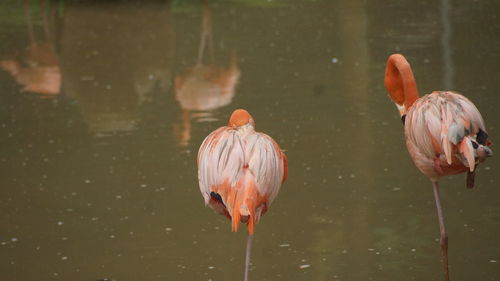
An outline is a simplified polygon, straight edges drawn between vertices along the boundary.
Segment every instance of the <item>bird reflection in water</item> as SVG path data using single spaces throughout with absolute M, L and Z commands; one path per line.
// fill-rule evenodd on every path
M 201 37 L 197 60 L 196 64 L 175 77 L 175 83 L 176 99 L 179 103 L 182 110 L 182 126 L 174 125 L 174 131 L 178 138 L 178 142 L 180 146 L 187 146 L 191 138 L 191 117 L 196 118 L 197 122 L 206 122 L 218 120 L 213 115 L 213 110 L 230 104 L 235 94 L 235 88 L 238 82 L 240 75 L 240 71 L 237 64 L 237 58 L 236 53 L 232 52 L 228 66 L 222 66 L 215 64 L 213 45 L 211 12 L 207 2 L 208 1 L 204 1 L 202 16 L 201 31 Z M 209 58 L 204 63 L 207 50 Z
M 171 2 L 151 3 L 137 6 L 133 3 L 120 5 L 115 5 L 106 1 L 96 1 L 93 7 L 84 3 L 71 1 L 64 6 L 64 23 L 60 41 L 64 48 L 61 49 L 61 60 L 65 75 L 63 88 L 65 95 L 79 101 L 81 114 L 92 135 L 101 138 L 113 137 L 133 134 L 138 129 L 146 125 L 151 110 L 146 109 L 155 108 L 155 95 L 165 94 L 172 77 L 171 72 L 174 50 L 174 38 L 173 17 L 171 11 Z
M 36 39 L 35 33 L 31 16 L 31 10 L 30 1 L 24 1 L 24 8 L 26 23 L 28 30 L 30 45 L 23 51 L 16 55 L 17 59 L 10 59 L 0 60 L 0 68 L 6 71 L 15 79 L 17 83 L 23 87 L 20 91 L 41 94 L 41 97 L 52 97 L 60 94 L 61 84 L 61 74 L 58 57 L 55 52 L 52 30 L 56 13 L 56 8 L 42 0 L 40 3 L 40 8 L 42 19 L 44 35 L 44 40 L 40 41 Z

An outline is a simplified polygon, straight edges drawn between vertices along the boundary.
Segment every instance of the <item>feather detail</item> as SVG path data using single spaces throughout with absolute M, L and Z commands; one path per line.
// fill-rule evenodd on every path
M 408 148 L 417 167 L 428 176 L 434 178 L 447 174 L 459 173 L 466 170 L 473 171 L 477 164 L 492 154 L 491 150 L 485 143 L 491 143 L 486 132 L 482 118 L 474 105 L 466 98 L 456 93 L 450 92 L 434 92 L 417 100 L 407 113 L 405 125 L 405 132 Z
M 231 220 L 232 230 L 237 232 L 240 222 L 247 223 L 249 233 L 253 234 L 255 225 L 277 195 L 281 185 L 286 178 L 287 170 L 287 163 L 285 155 L 274 140 L 266 134 L 255 132 L 253 126 L 249 124 L 241 127 L 222 127 L 211 133 L 203 142 L 198 153 L 198 171 L 200 190 L 205 199 L 205 203 L 217 212 L 223 214 L 228 215 Z M 212 192 L 218 194 L 223 204 L 219 203 L 211 197 Z
M 288 176 L 288 161 L 287 157 L 283 152 L 282 150 L 283 163 L 284 170 L 283 177 L 281 183 L 283 184 L 286 180 Z
M 469 137 L 466 137 L 461 141 L 458 147 L 458 149 L 460 152 L 465 158 L 467 162 L 470 172 L 474 171 L 475 167 L 474 149 L 472 145 L 471 141 Z

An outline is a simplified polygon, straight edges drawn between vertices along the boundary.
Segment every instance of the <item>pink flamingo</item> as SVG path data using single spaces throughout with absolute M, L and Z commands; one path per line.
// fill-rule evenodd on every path
M 448 258 L 448 238 L 444 223 L 439 193 L 439 177 L 467 172 L 466 184 L 468 188 L 473 188 L 475 171 L 479 163 L 492 155 L 492 150 L 488 147 L 493 144 L 489 139 L 482 117 L 473 103 L 460 94 L 448 91 L 436 91 L 419 98 L 415 80 L 410 66 L 406 59 L 401 54 L 393 54 L 388 59 L 385 74 L 384 84 L 392 100 L 399 109 L 404 126 L 407 147 L 411 157 L 417 168 L 432 181 L 440 228 L 440 244 L 442 253 L 445 281 L 449 281 Z
M 255 225 L 267 210 L 278 193 L 280 187 L 287 177 L 287 157 L 274 140 L 266 134 L 255 131 L 255 124 L 253 118 L 246 110 L 238 109 L 231 114 L 228 126 L 221 127 L 206 137 L 201 146 L 198 153 L 198 174 L 200 189 L 206 204 L 219 214 L 223 214 L 232 221 L 232 230 L 237 231 L 240 221 L 247 224 L 249 233 L 247 242 L 244 280 L 248 281 L 248 271 L 250 260 L 250 251 Z

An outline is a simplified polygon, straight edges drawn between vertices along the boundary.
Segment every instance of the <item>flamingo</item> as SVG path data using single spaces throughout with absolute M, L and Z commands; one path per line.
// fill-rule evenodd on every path
M 446 231 L 440 199 L 438 180 L 442 176 L 467 172 L 466 186 L 471 189 L 474 185 L 474 178 L 477 165 L 493 154 L 490 148 L 492 143 L 487 134 L 482 117 L 475 105 L 465 97 L 457 93 L 449 91 L 436 91 L 419 98 L 415 80 L 410 65 L 402 54 L 393 54 L 388 59 L 385 74 L 384 83 L 390 97 L 399 110 L 404 127 L 407 148 L 414 163 L 421 172 L 429 178 L 432 183 L 440 230 L 440 243 L 443 261 L 445 280 L 449 281 L 448 256 L 448 236 Z
M 227 217 L 231 222 L 233 232 L 237 232 L 240 222 L 246 223 L 248 228 L 248 237 L 247 241 L 244 280 L 248 281 L 248 272 L 250 260 L 250 253 L 255 227 L 261 216 L 266 212 L 277 195 L 281 186 L 287 178 L 287 157 L 274 140 L 266 134 L 255 131 L 255 123 L 251 115 L 245 109 L 237 109 L 231 115 L 228 126 L 224 126 L 214 131 L 205 138 L 198 152 L 198 174 L 200 190 L 204 198 L 205 204 L 211 207 L 214 211 Z

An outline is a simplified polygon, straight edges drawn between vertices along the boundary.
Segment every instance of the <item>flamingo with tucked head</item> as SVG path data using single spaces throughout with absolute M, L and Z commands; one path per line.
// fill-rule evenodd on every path
M 428 177 L 432 183 L 440 228 L 440 244 L 442 252 L 445 280 L 449 281 L 448 256 L 448 236 L 446 230 L 440 201 L 438 181 L 440 177 L 467 172 L 466 186 L 471 189 L 474 185 L 474 178 L 477 165 L 493 154 L 490 148 L 492 144 L 486 131 L 483 119 L 475 105 L 465 97 L 457 93 L 449 91 L 436 91 L 419 98 L 415 80 L 410 66 L 406 59 L 401 54 L 393 54 L 388 59 L 385 74 L 384 84 L 392 100 L 399 110 L 403 122 L 407 148 L 414 163 L 420 171 Z
M 200 189 L 206 204 L 217 212 L 226 216 L 232 223 L 232 230 L 237 231 L 240 222 L 247 224 L 249 233 L 247 242 L 244 281 L 248 281 L 248 271 L 250 260 L 250 252 L 255 226 L 262 215 L 266 212 L 278 193 L 287 176 L 287 157 L 274 140 L 266 134 L 255 131 L 255 123 L 252 117 L 246 110 L 238 109 L 232 113 L 228 125 L 215 130 L 205 138 L 198 152 L 198 173 Z

